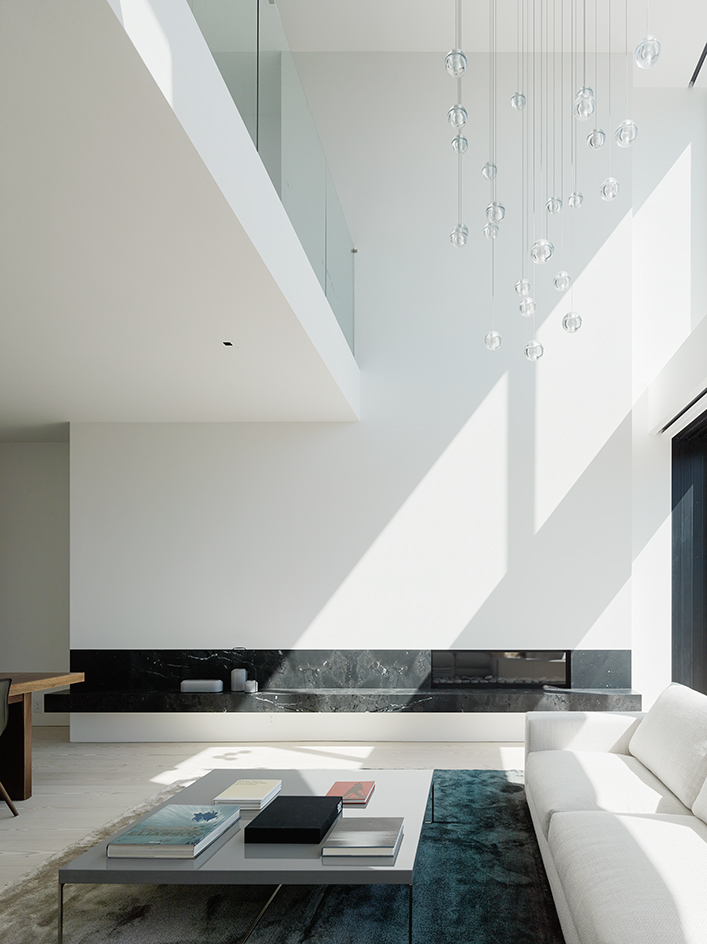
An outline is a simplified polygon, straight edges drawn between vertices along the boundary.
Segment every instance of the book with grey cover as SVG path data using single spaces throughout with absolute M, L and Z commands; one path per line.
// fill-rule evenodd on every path
M 278 779 L 239 779 L 213 799 L 215 804 L 229 803 L 239 805 L 244 810 L 260 810 L 269 804 L 280 792 L 282 785 L 282 781 Z
M 116 858 L 191 858 L 196 856 L 212 843 L 240 818 L 240 807 L 233 805 L 208 806 L 180 804 L 169 804 L 155 812 L 142 821 L 134 824 L 107 844 L 106 856 Z
M 348 817 L 344 816 L 340 819 L 323 845 L 322 856 L 395 856 L 399 848 L 403 834 L 403 817 Z

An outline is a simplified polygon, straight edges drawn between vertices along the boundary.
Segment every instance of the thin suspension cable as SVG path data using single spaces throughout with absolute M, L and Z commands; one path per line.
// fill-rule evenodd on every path
M 493 162 L 496 166 L 497 141 L 496 137 L 497 131 L 497 0 L 493 0 Z M 493 176 L 492 185 L 492 198 L 495 202 L 497 194 L 497 174 Z
M 594 39 L 594 44 L 595 48 L 594 53 L 594 84 L 595 100 L 598 100 L 599 85 L 598 64 L 598 26 L 599 4 L 599 0 L 595 0 L 594 21 L 594 30 L 595 34 Z M 596 122 L 598 127 L 598 104 L 597 107 L 597 111 Z
M 521 0 L 517 0 L 517 9 L 516 13 L 517 25 L 517 37 L 516 42 L 517 56 L 516 71 L 517 75 L 516 88 L 517 92 L 522 92 L 521 81 Z
M 583 87 L 586 87 L 586 0 L 582 0 L 583 4 L 583 35 L 582 40 L 583 52 L 582 56 L 583 60 L 583 79 L 582 83 Z
M 609 176 L 611 176 L 612 162 L 612 104 L 611 100 L 612 94 L 612 65 L 611 44 L 612 40 L 611 19 L 611 0 L 607 0 L 608 24 L 608 50 L 607 81 L 608 103 L 608 141 L 609 163 Z
M 491 301 L 492 323 L 492 329 L 495 329 L 495 240 L 491 240 Z
M 532 17 L 532 172 L 531 176 L 532 186 L 532 219 L 533 241 L 537 235 L 536 220 L 536 193 L 537 189 L 536 172 L 536 131 L 537 127 L 536 114 L 536 58 L 536 0 L 532 0 L 533 4 Z
M 552 89 L 553 111 L 552 158 L 552 178 L 553 182 L 552 193 L 553 197 L 557 195 L 557 176 L 556 172 L 557 168 L 556 134 L 557 122 L 557 95 L 556 72 L 556 0 L 553 0 L 552 9 L 553 9 L 552 24 Z
M 493 0 L 489 0 L 489 99 L 489 112 L 488 116 L 489 122 L 489 163 L 494 164 L 493 145 L 493 137 L 494 133 L 493 124 L 493 57 L 492 51 L 493 45 Z
M 455 49 L 461 50 L 462 43 L 461 40 L 461 0 L 456 0 L 455 9 Z
M 565 205 L 566 199 L 564 183 L 565 178 L 564 169 L 564 145 L 565 123 L 564 107 L 565 69 L 564 42 L 564 5 L 561 0 L 560 7 L 560 128 L 560 198 Z M 564 221 L 566 212 L 563 208 L 561 219 L 561 257 L 563 265 L 565 260 L 565 232 Z
M 543 169 L 545 171 L 545 194 L 550 186 L 547 176 L 547 157 L 544 146 L 548 127 L 547 113 L 545 109 L 547 90 L 545 76 L 545 4 L 548 0 L 540 0 L 540 179 L 539 184 L 540 188 L 540 208 L 543 224 L 540 228 L 542 234 L 547 236 L 547 213 L 542 213 L 547 197 L 543 199 L 542 186 Z
M 521 273 L 524 278 L 528 269 L 529 227 L 529 158 L 528 149 L 529 145 L 528 118 L 529 109 L 527 105 L 522 114 L 522 133 L 524 137 L 522 144 L 522 158 L 525 163 L 523 183 L 524 190 L 523 199 L 525 215 L 525 224 L 522 235 L 523 240 Z M 528 0 L 522 0 L 524 21 L 523 27 L 525 88 L 528 93 L 530 89 L 529 66 L 529 50 L 530 46 L 528 32 L 529 27 Z
M 625 66 L 625 83 L 624 110 L 625 118 L 629 117 L 628 102 L 629 76 L 630 76 L 629 67 L 630 62 L 628 52 L 628 0 L 624 0 L 625 14 L 625 42 L 624 46 Z

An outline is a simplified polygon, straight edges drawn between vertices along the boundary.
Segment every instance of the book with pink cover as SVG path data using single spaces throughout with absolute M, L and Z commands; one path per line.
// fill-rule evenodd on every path
M 341 796 L 345 806 L 350 805 L 359 805 L 367 803 L 372 793 L 375 786 L 375 781 L 336 781 L 326 795 L 328 796 Z

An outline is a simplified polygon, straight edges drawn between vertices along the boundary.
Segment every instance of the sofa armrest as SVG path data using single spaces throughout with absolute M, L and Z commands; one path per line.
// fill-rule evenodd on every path
M 644 716 L 645 712 L 582 712 L 560 711 L 531 711 L 526 713 L 525 730 L 525 755 L 535 751 L 556 750 L 595 751 L 628 754 L 628 744 L 636 728 Z

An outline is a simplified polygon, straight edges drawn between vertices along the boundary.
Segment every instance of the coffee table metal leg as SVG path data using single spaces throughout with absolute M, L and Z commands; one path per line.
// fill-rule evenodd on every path
M 245 935 L 239 944 L 245 944 L 248 940 L 258 924 L 260 920 L 267 910 L 274 899 L 282 888 L 282 884 L 280 884 L 274 891 L 253 922 Z
M 62 944 L 63 940 L 63 900 L 64 884 L 59 883 L 58 888 L 58 919 L 57 940 L 57 944 Z
M 409 944 L 412 944 L 413 938 L 413 887 L 412 882 L 409 886 Z

